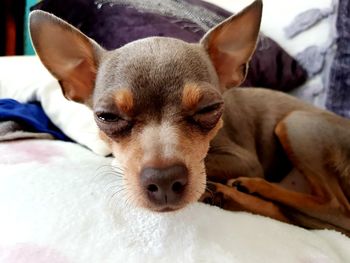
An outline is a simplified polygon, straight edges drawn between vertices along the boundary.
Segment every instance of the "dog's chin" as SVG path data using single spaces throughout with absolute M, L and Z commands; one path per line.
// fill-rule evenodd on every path
M 142 207 L 150 211 L 158 213 L 174 212 L 180 210 L 184 208 L 191 203 L 184 203 L 176 205 L 164 204 L 166 205 L 158 205 L 147 203 L 149 204 L 143 205 L 142 206 Z
M 191 193 L 192 192 L 198 193 L 195 195 L 191 194 L 193 195 L 188 194 L 188 192 L 179 200 L 175 203 L 172 203 L 158 204 L 149 200 L 149 198 L 145 193 L 141 193 L 141 194 L 140 198 L 136 199 L 134 204 L 139 207 L 150 211 L 159 213 L 172 212 L 180 210 L 184 208 L 193 203 L 197 202 L 200 198 L 202 194 L 200 194 L 202 190 L 204 194 L 204 189 L 198 189 L 195 190 L 195 191 L 191 189 Z
M 151 209 L 152 211 L 162 213 L 169 212 L 173 212 L 181 209 L 185 207 L 187 205 L 182 205 L 184 206 L 167 206 Z

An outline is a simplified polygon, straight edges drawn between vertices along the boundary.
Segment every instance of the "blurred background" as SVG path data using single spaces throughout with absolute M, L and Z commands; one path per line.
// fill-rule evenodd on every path
M 0 56 L 9 55 L 33 55 L 34 51 L 31 45 L 28 32 L 27 23 L 26 23 L 30 7 L 37 3 L 40 0 L 1 0 L 0 3 Z

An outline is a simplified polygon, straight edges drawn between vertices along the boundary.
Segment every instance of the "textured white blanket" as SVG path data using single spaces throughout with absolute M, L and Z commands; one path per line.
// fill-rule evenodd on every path
M 309 231 L 262 217 L 245 213 L 233 213 L 203 204 L 195 204 L 178 212 L 159 214 L 137 209 L 126 201 L 127 197 L 126 193 L 121 191 L 113 196 L 119 190 L 118 183 L 119 178 L 109 173 L 110 159 L 98 156 L 76 144 L 54 141 L 29 140 L 0 144 L 0 263 L 91 263 L 128 262 L 228 262 L 326 263 L 350 262 L 350 239 L 333 231 Z

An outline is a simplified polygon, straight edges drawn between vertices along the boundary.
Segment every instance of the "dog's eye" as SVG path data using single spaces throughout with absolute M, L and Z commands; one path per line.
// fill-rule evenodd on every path
M 133 122 L 131 120 L 127 120 L 121 117 L 117 114 L 109 112 L 96 112 L 95 115 L 95 119 L 98 126 L 106 135 L 112 138 L 115 138 L 124 136 L 128 135 L 131 131 L 133 126 Z
M 220 103 L 216 103 L 205 106 L 196 111 L 194 115 L 193 115 L 191 119 L 198 125 L 202 128 L 206 130 L 209 130 L 215 127 L 221 116 L 223 111 L 223 102 L 218 102 Z
M 119 120 L 120 118 L 119 116 L 113 113 L 105 112 L 97 112 L 96 115 L 99 120 L 106 122 L 115 122 Z
M 214 111 L 220 108 L 222 103 L 215 103 L 217 104 L 210 105 L 202 108 L 197 111 L 196 114 L 206 114 Z

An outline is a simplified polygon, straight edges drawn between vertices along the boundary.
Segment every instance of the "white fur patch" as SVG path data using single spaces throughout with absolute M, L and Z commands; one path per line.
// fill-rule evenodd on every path
M 152 123 L 145 127 L 143 131 L 140 136 L 141 136 L 140 140 L 141 144 L 144 154 L 144 161 L 148 161 L 153 159 L 159 157 L 166 159 L 173 159 L 178 157 L 178 153 L 177 149 L 179 138 L 177 127 L 173 124 L 165 120 L 163 123 L 157 124 Z

